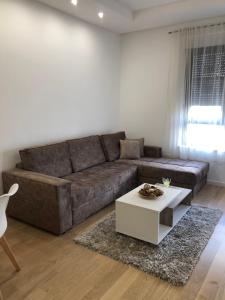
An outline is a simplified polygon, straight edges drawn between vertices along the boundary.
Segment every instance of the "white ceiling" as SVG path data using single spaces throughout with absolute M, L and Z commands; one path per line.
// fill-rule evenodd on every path
M 225 0 L 78 0 L 79 2 L 77 7 L 71 5 L 70 0 L 35 0 L 44 3 L 68 14 L 98 25 L 114 32 L 119 33 L 123 33 L 146 29 L 173 25 L 218 16 L 225 16 Z M 100 20 L 96 14 L 101 10 L 103 10 L 105 15 L 103 20 Z
M 132 11 L 140 10 L 157 6 L 168 4 L 171 3 L 184 1 L 182 0 L 116 0 L 124 4 L 129 7 Z

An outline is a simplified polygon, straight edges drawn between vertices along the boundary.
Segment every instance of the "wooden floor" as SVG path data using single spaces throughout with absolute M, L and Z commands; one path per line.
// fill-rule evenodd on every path
M 0 289 L 5 300 L 18 300 L 22 299 L 43 300 L 61 299 L 59 300 L 99 299 L 104 300 L 111 299 L 115 300 L 120 299 L 132 300 L 141 299 L 169 300 L 174 299 L 178 300 L 193 299 L 212 299 L 218 300 L 225 299 L 225 213 L 220 221 L 210 241 L 205 249 L 195 270 L 186 286 L 182 287 L 175 287 L 161 280 L 106 257 L 74 244 L 72 240 L 75 236 L 108 213 L 113 209 L 113 204 L 61 237 L 57 237 L 16 221 L 10 220 L 7 235 L 8 240 L 12 247 L 22 268 L 21 272 L 16 273 L 2 250 L 0 248 Z M 193 202 L 209 207 L 219 208 L 225 212 L 225 188 L 207 185 L 195 198 Z

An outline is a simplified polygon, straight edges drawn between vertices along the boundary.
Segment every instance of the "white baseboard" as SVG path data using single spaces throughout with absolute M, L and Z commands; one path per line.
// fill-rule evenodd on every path
M 208 184 L 217 186 L 221 187 L 225 187 L 225 182 L 216 181 L 212 180 L 208 180 L 207 182 Z

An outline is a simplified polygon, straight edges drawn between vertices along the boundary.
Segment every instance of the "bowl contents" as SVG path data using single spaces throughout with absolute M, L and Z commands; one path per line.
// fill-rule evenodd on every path
M 139 191 L 139 194 L 143 197 L 150 199 L 155 199 L 160 196 L 163 195 L 163 191 L 154 186 L 149 184 L 145 184 L 143 188 Z

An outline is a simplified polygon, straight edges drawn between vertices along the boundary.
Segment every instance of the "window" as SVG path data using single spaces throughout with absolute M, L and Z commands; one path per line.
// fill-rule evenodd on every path
M 224 113 L 224 102 L 225 80 L 225 45 L 221 46 L 217 46 L 202 48 L 195 48 L 191 50 L 191 65 L 187 66 L 187 70 L 192 73 L 188 75 L 190 79 L 190 84 L 186 87 L 191 89 L 186 92 L 186 107 L 187 115 L 186 120 L 187 128 L 187 133 L 186 140 L 187 146 L 201 150 L 211 150 L 209 151 L 225 149 Z

